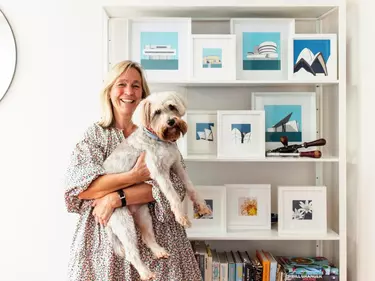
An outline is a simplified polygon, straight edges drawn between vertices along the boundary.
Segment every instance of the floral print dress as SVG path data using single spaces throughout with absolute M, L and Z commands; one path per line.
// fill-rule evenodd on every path
M 139 275 L 131 264 L 114 253 L 103 226 L 96 223 L 92 213 L 91 200 L 79 200 L 78 194 L 88 188 L 91 182 L 99 176 L 105 174 L 102 165 L 104 161 L 124 138 L 122 131 L 115 128 L 103 128 L 97 124 L 93 124 L 85 133 L 82 140 L 78 142 L 71 156 L 71 161 L 67 170 L 66 181 L 65 201 L 68 212 L 78 213 L 79 217 L 71 246 L 70 258 L 68 268 L 69 281 L 140 281 Z M 202 281 L 200 270 L 184 228 L 176 222 L 166 199 L 159 189 L 156 183 L 151 181 L 152 185 L 152 192 L 155 202 L 148 203 L 157 242 L 170 253 L 170 258 L 157 260 L 153 257 L 152 253 L 142 241 L 139 230 L 137 230 L 138 242 L 141 258 L 151 270 L 156 273 L 156 281 Z M 185 194 L 185 189 L 179 178 L 171 171 L 171 181 L 182 199 Z

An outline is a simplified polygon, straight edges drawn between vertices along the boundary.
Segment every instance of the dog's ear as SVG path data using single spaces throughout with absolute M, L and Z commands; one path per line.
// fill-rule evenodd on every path
M 151 104 L 149 100 L 147 99 L 143 99 L 138 106 L 139 108 L 139 116 L 141 125 L 142 125 L 147 128 L 148 127 L 151 125 Z
M 177 106 L 182 116 L 183 115 L 184 115 L 186 110 L 187 104 L 186 98 L 180 93 L 175 92 L 174 95 L 175 100 L 177 104 Z

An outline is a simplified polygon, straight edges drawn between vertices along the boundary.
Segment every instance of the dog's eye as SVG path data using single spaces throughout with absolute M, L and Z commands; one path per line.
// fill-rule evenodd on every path
M 154 114 L 157 115 L 159 115 L 161 112 L 161 110 L 156 110 Z
M 176 110 L 176 107 L 174 105 L 170 104 L 169 107 L 170 110 L 172 111 Z

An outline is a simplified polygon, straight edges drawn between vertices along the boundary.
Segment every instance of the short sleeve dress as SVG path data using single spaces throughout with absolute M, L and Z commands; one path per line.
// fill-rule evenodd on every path
M 82 140 L 78 142 L 71 156 L 71 160 L 66 175 L 66 182 L 65 201 L 68 212 L 78 213 L 79 217 L 71 246 L 70 258 L 68 268 L 68 280 L 73 281 L 137 281 L 141 279 L 133 266 L 115 254 L 107 237 L 104 227 L 96 223 L 92 213 L 91 200 L 79 200 L 78 194 L 88 188 L 91 182 L 99 176 L 105 174 L 102 164 L 104 161 L 124 138 L 122 131 L 115 128 L 104 128 L 95 123 L 86 131 Z M 152 182 L 152 191 L 155 202 L 148 203 L 157 242 L 170 253 L 170 258 L 156 260 L 142 241 L 137 229 L 138 245 L 142 259 L 151 270 L 156 273 L 156 281 L 197 281 L 203 280 L 191 246 L 186 234 L 185 229 L 176 222 L 172 213 L 168 202 L 160 191 L 156 183 Z M 185 189 L 179 178 L 171 171 L 171 180 L 182 199 L 185 194 Z

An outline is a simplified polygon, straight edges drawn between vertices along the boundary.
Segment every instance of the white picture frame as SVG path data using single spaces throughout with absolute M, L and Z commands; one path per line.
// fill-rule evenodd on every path
M 212 215 L 206 215 L 200 218 L 196 218 L 194 215 L 194 210 L 193 203 L 187 197 L 184 201 L 187 212 L 188 217 L 192 224 L 190 228 L 186 229 L 188 234 L 197 233 L 203 233 L 207 232 L 218 233 L 226 233 L 226 189 L 224 185 L 197 185 L 195 187 L 201 196 L 206 202 L 207 206 L 212 209 Z
M 145 71 L 147 78 L 150 83 L 164 81 L 183 81 L 189 79 L 190 53 L 191 18 L 137 18 L 128 20 L 128 58 L 140 63 Z
M 198 81 L 221 81 L 225 80 L 232 81 L 236 80 L 236 36 L 229 34 L 195 34 L 191 36 L 191 47 L 192 53 L 191 68 L 191 80 Z
M 289 53 L 288 50 L 290 42 L 290 38 L 295 32 L 295 20 L 287 18 L 233 18 L 230 22 L 230 33 L 236 35 L 236 62 L 237 70 L 236 72 L 238 80 L 254 80 L 258 81 L 271 80 L 288 80 Z M 272 52 L 268 52 L 271 48 Z
M 271 184 L 225 184 L 227 192 L 227 231 L 248 230 L 271 229 Z
M 252 110 L 217 110 L 218 126 L 218 140 L 217 157 L 224 159 L 261 159 L 265 158 L 264 111 Z
M 308 234 L 308 235 L 315 234 L 320 235 L 318 234 L 325 235 L 327 232 L 327 215 L 326 186 L 278 186 L 278 231 L 279 235 Z
M 185 157 L 204 156 L 208 157 L 212 156 L 216 157 L 217 153 L 217 130 L 218 126 L 217 121 L 217 110 L 188 110 L 182 118 L 188 123 L 188 130 L 186 134 L 182 139 L 182 145 Z
M 289 140 L 288 144 L 298 144 L 315 140 L 317 137 L 317 109 L 316 92 L 253 92 L 252 94 L 251 110 L 265 110 L 265 125 L 264 130 L 265 136 L 266 150 L 274 149 L 283 145 L 280 141 L 280 136 L 287 135 Z M 288 116 L 292 112 L 290 130 L 294 130 L 298 129 L 298 132 L 286 132 L 287 134 L 280 132 L 271 132 L 272 129 L 277 130 L 282 130 L 280 126 L 277 128 L 271 128 L 278 124 L 283 118 Z
M 290 61 L 288 71 L 288 76 L 290 80 L 317 81 L 335 81 L 338 79 L 337 70 L 338 66 L 337 57 L 337 34 L 295 34 L 290 38 L 289 59 Z M 297 68 L 300 70 L 296 72 Z

